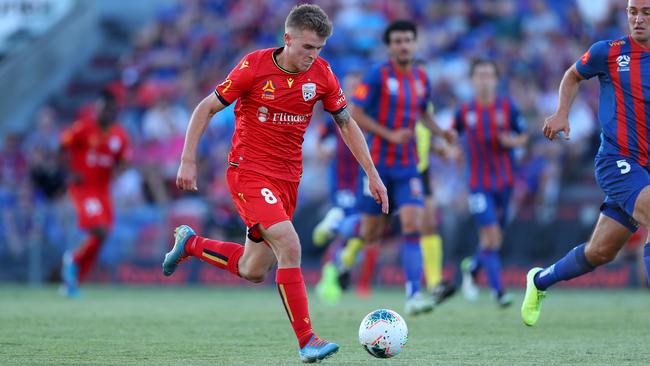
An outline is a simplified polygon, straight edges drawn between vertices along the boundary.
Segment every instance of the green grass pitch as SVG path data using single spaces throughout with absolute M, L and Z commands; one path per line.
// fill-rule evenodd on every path
M 62 299 L 53 286 L 39 289 L 5 286 L 0 288 L 0 365 L 300 365 L 296 342 L 275 289 L 269 287 L 236 289 L 210 288 L 84 287 L 83 298 L 76 300 Z M 518 302 L 507 310 L 498 309 L 485 293 L 477 303 L 469 304 L 458 296 L 437 308 L 430 314 L 406 319 L 409 327 L 409 343 L 403 353 L 391 360 L 372 359 L 358 344 L 357 333 L 360 319 L 373 309 L 384 307 L 401 312 L 403 305 L 402 290 L 380 290 L 368 299 L 362 300 L 347 294 L 337 307 L 323 305 L 310 293 L 313 324 L 322 337 L 339 343 L 341 348 L 338 354 L 323 363 L 334 365 L 587 365 L 650 365 L 650 293 L 641 290 L 593 291 L 559 289 L 549 293 L 539 324 L 531 329 L 523 326 L 518 316 L 522 293 L 515 293 Z

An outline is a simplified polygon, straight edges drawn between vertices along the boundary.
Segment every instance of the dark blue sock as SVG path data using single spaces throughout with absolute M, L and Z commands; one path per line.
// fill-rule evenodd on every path
M 644 247 L 644 260 L 647 280 L 650 287 L 650 243 L 646 243 Z
M 492 249 L 482 249 L 479 253 L 480 264 L 484 269 L 490 286 L 496 293 L 500 297 L 503 293 L 503 288 L 501 278 L 501 270 L 500 259 L 497 251 Z
M 592 271 L 595 267 L 588 263 L 585 254 L 585 249 L 586 243 L 577 246 L 570 251 L 561 259 L 552 265 L 539 272 L 535 275 L 534 282 L 535 286 L 540 290 L 543 291 L 557 282 L 571 279 Z
M 423 271 L 422 255 L 420 245 L 420 233 L 403 234 L 402 253 L 401 252 L 402 260 L 402 264 L 406 279 L 406 291 L 409 298 L 414 294 L 420 290 L 420 282 L 422 277 Z

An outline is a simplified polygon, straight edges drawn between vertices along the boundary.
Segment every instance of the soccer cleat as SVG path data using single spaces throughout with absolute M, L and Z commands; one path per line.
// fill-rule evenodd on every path
M 437 286 L 433 289 L 432 294 L 434 301 L 435 305 L 438 305 L 454 295 L 456 291 L 456 287 L 453 285 L 445 281 L 443 281 Z
M 496 298 L 497 304 L 502 308 L 506 308 L 513 304 L 513 298 L 511 294 L 507 293 L 502 293 L 499 297 L 497 294 Z
M 414 295 L 407 299 L 405 307 L 405 313 L 411 316 L 429 312 L 433 310 L 434 306 L 434 301 L 433 297 L 421 292 L 414 293 Z
M 316 286 L 316 292 L 320 299 L 331 305 L 337 304 L 341 297 L 342 291 L 338 282 L 338 272 L 335 265 L 328 261 L 323 267 L 321 280 L 319 282 Z
M 78 286 L 78 265 L 74 262 L 72 253 L 70 251 L 66 251 L 63 256 L 61 275 L 63 283 L 60 289 L 61 294 L 69 298 L 78 298 L 80 294 Z
M 532 326 L 536 324 L 540 316 L 541 306 L 541 301 L 546 297 L 546 292 L 537 289 L 534 283 L 534 278 L 537 273 L 543 270 L 542 268 L 536 267 L 527 272 L 527 280 L 525 296 L 521 308 L 521 314 L 524 324 L 528 326 Z
M 303 363 L 311 363 L 318 362 L 331 356 L 338 352 L 339 348 L 337 344 L 321 339 L 314 334 L 307 344 L 299 350 L 299 354 L 300 358 Z
M 184 249 L 185 244 L 190 237 L 196 235 L 195 231 L 190 227 L 186 225 L 181 225 L 174 230 L 174 236 L 175 242 L 173 247 L 165 256 L 162 266 L 164 276 L 171 276 L 175 271 L 180 263 L 181 262 L 189 257 L 186 253 Z
M 343 209 L 335 207 L 330 209 L 324 218 L 316 226 L 313 231 L 312 236 L 313 242 L 315 246 L 320 247 L 324 246 L 330 242 L 336 235 L 335 230 L 343 219 L 345 215 Z
M 338 275 L 337 279 L 339 287 L 344 291 L 348 289 L 351 283 L 351 273 L 350 269 L 348 269 L 338 268 Z
M 463 294 L 466 299 L 471 302 L 475 302 L 478 298 L 479 294 L 479 290 L 476 285 L 474 275 L 472 272 L 473 258 L 467 257 L 461 261 L 462 283 L 461 287 Z

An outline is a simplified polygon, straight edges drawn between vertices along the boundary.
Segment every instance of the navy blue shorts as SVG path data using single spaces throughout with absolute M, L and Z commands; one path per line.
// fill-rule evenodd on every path
M 604 202 L 601 206 L 601 210 L 603 214 L 617 221 L 633 232 L 637 230 L 638 224 L 632 217 L 635 204 L 639 194 L 646 186 L 650 185 L 650 173 L 649 168 L 639 165 L 634 159 L 625 157 L 618 155 L 607 155 L 603 156 L 597 155 L 595 161 L 595 177 L 597 182 L 606 195 Z
M 390 168 L 382 167 L 377 167 L 380 177 L 387 189 L 391 210 L 398 209 L 405 205 L 414 205 L 423 207 L 424 203 L 424 195 L 423 186 L 420 175 L 415 166 L 411 167 L 394 167 Z M 357 192 L 358 211 L 370 215 L 378 215 L 382 214 L 381 207 L 372 196 L 368 188 L 368 179 L 366 175 L 362 173 Z
M 503 228 L 506 224 L 511 193 L 512 189 L 508 187 L 498 191 L 476 190 L 471 191 L 468 200 L 469 210 L 479 227 L 490 226 L 495 224 L 499 224 Z

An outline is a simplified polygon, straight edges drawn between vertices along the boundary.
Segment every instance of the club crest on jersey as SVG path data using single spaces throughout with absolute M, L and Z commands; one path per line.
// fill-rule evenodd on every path
M 263 94 L 262 92 L 261 98 L 267 100 L 273 100 L 274 98 L 274 93 L 276 89 L 276 88 L 274 84 L 271 80 L 267 80 L 263 87 L 262 88 Z
M 417 96 L 424 96 L 425 92 L 425 88 L 422 81 L 420 80 L 416 80 L 415 83 L 415 88 Z
M 386 86 L 390 94 L 394 95 L 397 94 L 399 87 L 399 81 L 395 78 L 388 78 L 386 82 Z
M 257 113 L 257 117 L 260 122 L 266 122 L 268 119 L 268 110 L 266 107 L 262 106 L 260 108 L 259 106 Z
M 116 153 L 119 151 L 122 146 L 122 142 L 120 138 L 116 136 L 111 136 L 111 137 L 108 142 L 108 144 L 109 148 L 112 153 Z
M 312 99 L 316 96 L 316 84 L 314 83 L 306 83 L 302 85 L 302 92 L 304 101 L 308 101 Z
M 621 55 L 617 57 L 616 61 L 618 65 L 618 69 L 616 70 L 619 72 L 623 72 L 631 70 L 629 69 L 630 57 L 627 55 Z

